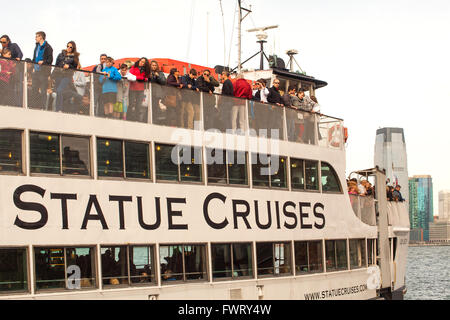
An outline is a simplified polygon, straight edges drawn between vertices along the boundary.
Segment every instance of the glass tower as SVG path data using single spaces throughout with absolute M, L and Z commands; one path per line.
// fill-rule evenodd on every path
M 423 239 L 411 239 L 415 240 L 429 241 L 429 223 L 433 223 L 434 220 L 433 215 L 433 188 L 431 175 L 423 175 L 421 176 L 414 176 L 409 179 L 409 195 L 410 197 L 409 210 L 411 230 L 421 230 L 423 235 Z

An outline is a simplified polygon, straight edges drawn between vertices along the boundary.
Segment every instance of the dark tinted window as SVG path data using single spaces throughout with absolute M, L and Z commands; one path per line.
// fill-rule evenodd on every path
M 2 129 L 4 130 L 0 130 L 0 172 L 12 172 L 21 173 L 23 172 L 22 165 L 22 131 L 14 130 L 6 130 Z
M 30 132 L 30 163 L 31 173 L 56 174 L 60 174 L 60 146 L 59 135 L 47 133 Z
M 54 248 L 50 249 L 44 248 L 35 248 L 35 260 L 36 282 L 36 289 L 46 289 L 65 288 L 66 283 L 65 278 L 64 248 Z
M 291 188 L 294 190 L 303 190 L 305 189 L 304 170 L 304 162 L 303 160 L 295 159 L 291 158 Z
M 100 177 L 123 177 L 123 150 L 122 141 L 117 140 L 105 139 L 97 138 L 97 153 L 98 175 Z
M 286 188 L 287 186 L 286 175 L 286 158 L 284 157 L 272 156 L 271 159 L 271 187 L 282 188 Z
M 178 181 L 178 161 L 179 163 L 177 149 L 173 149 L 178 147 L 172 145 L 168 145 L 156 144 L 155 147 L 155 156 L 156 178 L 157 180 Z M 174 150 L 173 156 L 171 155 Z
M 212 149 L 206 148 L 207 165 L 208 179 L 208 183 L 213 183 L 226 184 L 227 182 L 226 151 L 219 149 Z
M 90 175 L 90 149 L 89 138 L 85 137 L 63 136 L 61 137 L 62 141 L 62 156 L 63 174 L 68 175 Z
M 227 152 L 228 169 L 229 179 L 229 183 L 236 185 L 248 185 L 247 162 L 247 156 L 246 152 L 228 151 Z
M 0 249 L 0 292 L 19 291 L 26 291 L 28 287 L 27 258 L 26 249 L 11 249 Z
M 125 142 L 125 153 L 126 175 L 127 178 L 146 179 L 151 179 L 150 172 L 149 149 L 148 144 L 143 143 L 129 142 Z
M 318 162 L 316 161 L 310 161 L 306 160 L 305 162 L 305 166 L 306 186 L 306 190 L 311 190 L 318 191 L 319 189 L 319 175 Z
M 338 177 L 335 171 L 332 166 L 325 162 L 321 162 L 321 169 L 322 191 L 325 192 L 340 192 L 342 191 L 340 185 Z
M 186 182 L 202 182 L 202 148 L 184 147 L 179 147 L 180 161 L 180 169 L 181 181 Z

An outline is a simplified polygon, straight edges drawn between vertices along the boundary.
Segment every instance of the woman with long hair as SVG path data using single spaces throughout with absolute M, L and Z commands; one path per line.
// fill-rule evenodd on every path
M 130 107 L 127 113 L 127 120 L 143 122 L 147 121 L 146 113 L 142 105 L 144 100 L 145 81 L 146 83 L 150 77 L 150 64 L 147 58 L 143 57 L 138 60 L 130 70 L 129 72 L 136 77 L 136 81 L 130 83 Z
M 76 45 L 74 41 L 69 41 L 67 44 L 67 48 L 63 50 L 58 56 L 56 60 L 55 68 L 52 75 L 52 78 L 54 82 L 54 87 L 57 95 L 56 98 L 56 111 L 63 111 L 63 93 L 71 82 L 72 81 L 74 72 L 69 72 L 68 69 L 77 69 L 79 62 L 79 55 L 80 55 L 77 51 Z

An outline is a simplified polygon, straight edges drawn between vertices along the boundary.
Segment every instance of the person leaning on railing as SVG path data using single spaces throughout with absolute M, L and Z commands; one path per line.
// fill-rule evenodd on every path
M 19 61 L 23 58 L 23 54 L 20 48 L 16 43 L 12 43 L 8 35 L 4 35 L 0 37 L 0 41 L 2 46 L 2 49 L 9 49 L 11 52 L 11 59 L 14 59 Z
M 35 37 L 36 41 L 36 46 L 34 50 L 32 63 L 33 61 L 34 65 L 32 76 L 32 93 L 31 91 L 32 98 L 30 103 L 32 107 L 39 108 L 44 108 L 47 94 L 47 90 L 49 87 L 49 81 L 48 81 L 51 71 L 51 67 L 53 60 L 53 49 L 47 41 L 45 32 L 40 31 L 37 32 Z
M 73 80 L 73 72 L 69 72 L 64 70 L 73 69 L 77 69 L 79 62 L 79 54 L 77 51 L 76 45 L 74 41 L 67 42 L 67 48 L 63 50 L 57 57 L 55 65 L 58 68 L 54 68 L 52 75 L 52 81 L 54 81 L 54 87 L 57 95 L 56 98 L 56 111 L 63 111 L 63 93 L 69 85 Z
M 130 70 L 129 72 L 135 76 L 137 81 L 130 84 L 129 93 L 129 109 L 127 113 L 127 120 L 137 121 L 141 122 L 147 119 L 146 114 L 143 107 L 145 84 L 144 82 L 147 82 L 150 77 L 151 69 L 150 64 L 147 58 L 143 57 L 138 60 Z
M 14 83 L 15 82 L 11 81 L 13 77 L 16 72 L 16 63 L 10 60 L 12 55 L 10 49 L 4 48 L 1 52 L 1 57 L 7 59 L 0 59 L 0 105 L 11 105 L 11 101 L 13 97 L 13 89 Z

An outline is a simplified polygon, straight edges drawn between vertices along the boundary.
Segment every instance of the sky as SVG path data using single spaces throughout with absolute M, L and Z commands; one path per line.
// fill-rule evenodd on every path
M 287 61 L 286 50 L 297 49 L 299 53 L 296 58 L 300 66 L 307 74 L 327 82 L 328 86 L 315 92 L 324 113 L 343 119 L 349 130 L 347 149 L 347 175 L 354 170 L 374 167 L 374 149 L 376 130 L 383 127 L 399 127 L 404 129 L 407 147 L 409 176 L 427 174 L 432 175 L 434 191 L 434 215 L 438 215 L 438 191 L 450 189 L 450 170 L 448 164 L 450 157 L 450 45 L 448 32 L 450 28 L 450 0 L 318 0 L 310 1 L 288 0 L 269 1 L 265 0 L 243 0 L 243 6 L 252 9 L 252 13 L 243 21 L 243 35 L 242 58 L 247 59 L 260 50 L 255 35 L 245 31 L 251 28 L 278 25 L 279 29 L 267 30 L 269 36 L 265 54 L 275 54 Z M 95 0 L 62 1 L 48 0 L 16 2 L 1 0 L 8 13 L 2 17 L 0 33 L 6 34 L 21 47 L 25 59 L 33 55 L 35 31 L 45 31 L 55 53 L 53 58 L 72 40 L 76 41 L 82 66 L 97 64 L 100 53 L 105 53 L 117 59 L 128 57 L 169 58 L 212 67 L 216 65 L 237 66 L 237 24 L 235 0 L 168 0 L 164 1 L 146 0 Z M 243 67 L 258 68 L 260 61 L 256 58 Z

